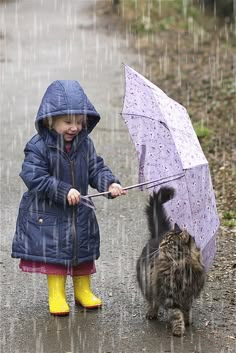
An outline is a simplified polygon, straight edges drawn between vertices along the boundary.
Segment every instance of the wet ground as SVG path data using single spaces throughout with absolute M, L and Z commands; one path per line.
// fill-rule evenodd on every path
M 209 273 L 208 283 L 202 296 L 194 305 L 192 326 L 183 338 L 173 338 L 165 322 L 147 322 L 145 318 L 146 307 L 135 280 L 135 263 L 147 236 L 146 222 L 143 213 L 146 195 L 134 190 L 126 196 L 112 201 L 101 198 L 96 200 L 97 213 L 102 235 L 101 256 L 97 264 L 97 273 L 92 280 L 94 291 L 104 299 L 104 309 L 87 313 L 74 305 L 71 279 L 68 278 L 67 291 L 71 312 L 69 317 L 55 318 L 48 315 L 46 277 L 21 273 L 18 268 L 18 261 L 10 258 L 11 246 L 19 200 L 24 188 L 18 176 L 21 166 L 24 144 L 34 132 L 34 118 L 43 93 L 49 84 L 56 79 L 78 79 L 103 118 L 92 135 L 98 151 L 125 186 L 137 182 L 137 167 L 134 150 L 125 127 L 119 114 L 122 108 L 123 84 L 123 61 L 143 73 L 147 63 L 144 56 L 132 50 L 130 38 L 121 36 L 115 27 L 110 26 L 108 31 L 104 29 L 104 17 L 97 18 L 93 1 L 62 0 L 52 1 L 23 0 L 15 2 L 0 3 L 0 66 L 1 88 L 0 97 L 1 127 L 1 337 L 1 352 L 48 353 L 70 352 L 99 353 L 159 352 L 184 353 L 235 353 L 235 305 L 234 288 L 235 262 L 229 262 L 224 250 L 234 252 L 235 246 L 232 232 L 219 247 L 213 271 Z

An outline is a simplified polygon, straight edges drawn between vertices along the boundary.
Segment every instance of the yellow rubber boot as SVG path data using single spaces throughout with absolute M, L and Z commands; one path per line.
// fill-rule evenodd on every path
M 82 276 L 73 276 L 74 292 L 75 297 L 75 301 L 76 303 L 81 305 L 85 308 L 91 309 L 96 308 L 98 308 L 102 306 L 102 300 L 97 297 L 93 294 L 90 288 L 90 277 L 89 275 L 86 275 Z
M 66 292 L 65 288 L 66 280 L 66 276 L 60 275 L 49 275 L 47 276 L 48 286 L 48 294 L 49 306 L 49 310 L 52 315 L 61 316 L 68 315 L 70 310 L 69 306 L 66 301 Z

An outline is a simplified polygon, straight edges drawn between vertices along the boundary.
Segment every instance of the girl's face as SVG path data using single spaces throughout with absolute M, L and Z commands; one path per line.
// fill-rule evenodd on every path
M 62 116 L 56 117 L 52 119 L 52 127 L 58 134 L 62 134 L 64 137 L 65 142 L 71 142 L 81 131 L 86 124 L 86 117 L 83 115 L 75 115 L 67 116 L 69 115 L 64 115 Z

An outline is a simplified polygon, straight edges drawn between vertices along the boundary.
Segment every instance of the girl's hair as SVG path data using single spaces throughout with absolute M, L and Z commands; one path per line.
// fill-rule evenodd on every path
M 57 119 L 58 118 L 63 116 L 64 115 L 61 115 L 53 117 L 48 117 L 42 120 L 42 122 L 43 126 L 49 129 L 50 131 L 53 127 L 53 120 Z M 88 116 L 84 115 L 84 118 L 82 122 L 82 127 L 84 130 L 87 126 L 87 117 Z M 73 115 L 68 115 L 69 117 Z
M 54 118 L 50 117 L 48 117 L 42 120 L 42 125 L 47 128 L 50 129 L 52 129 L 52 119 Z

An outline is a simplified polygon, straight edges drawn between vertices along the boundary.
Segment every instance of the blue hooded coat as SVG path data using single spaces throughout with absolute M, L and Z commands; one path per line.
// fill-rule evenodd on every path
M 70 206 L 67 201 L 67 194 L 71 188 L 76 188 L 83 195 L 87 194 L 89 185 L 101 192 L 107 191 L 110 184 L 114 182 L 119 183 L 118 179 L 113 175 L 109 168 L 105 166 L 102 158 L 97 155 L 92 141 L 88 135 L 99 121 L 100 116 L 91 103 L 80 85 L 77 81 L 69 80 L 65 81 L 54 81 L 48 88 L 44 95 L 37 114 L 35 125 L 38 132 L 25 146 L 25 157 L 20 175 L 28 189 L 21 199 L 12 248 L 12 257 L 65 265 L 77 265 L 86 261 L 96 260 L 99 256 L 100 238 L 99 229 L 94 210 L 81 202 L 75 206 Z M 64 137 L 53 130 L 49 130 L 42 122 L 45 118 L 72 114 L 85 114 L 87 118 L 87 128 L 82 130 L 74 139 L 70 153 L 66 153 L 64 146 Z

